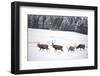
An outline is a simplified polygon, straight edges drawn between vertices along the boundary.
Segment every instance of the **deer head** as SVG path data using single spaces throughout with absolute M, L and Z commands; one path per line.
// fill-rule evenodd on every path
M 52 45 L 50 46 L 53 46 L 55 42 L 55 41 L 52 40 Z

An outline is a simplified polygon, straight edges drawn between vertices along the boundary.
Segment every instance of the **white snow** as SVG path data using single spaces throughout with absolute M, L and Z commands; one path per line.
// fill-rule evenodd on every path
M 88 58 L 88 48 L 85 48 L 85 50 L 75 49 L 75 51 L 68 51 L 68 47 L 71 46 L 75 46 L 75 47 L 79 44 L 85 44 L 87 47 L 88 43 L 88 35 L 86 35 L 74 32 L 64 31 L 54 31 L 50 30 L 36 29 L 32 29 L 28 28 L 28 43 L 27 60 L 30 61 L 51 61 L 55 60 L 53 61 L 58 60 L 70 60 L 81 59 Z M 65 51 L 61 52 L 60 50 L 55 51 L 53 47 L 52 49 L 51 43 L 52 45 L 52 41 L 56 42 L 55 43 L 55 44 L 64 46 L 63 47 L 63 50 Z M 37 47 L 37 43 L 48 44 L 49 46 L 49 50 L 41 50 Z

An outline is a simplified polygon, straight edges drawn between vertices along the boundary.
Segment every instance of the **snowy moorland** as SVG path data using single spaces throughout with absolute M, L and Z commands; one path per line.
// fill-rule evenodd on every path
M 88 35 L 86 35 L 74 32 L 68 31 L 54 31 L 50 30 L 36 29 L 32 29 L 28 28 L 28 43 L 27 60 L 30 61 L 46 61 L 65 60 L 81 59 L 88 58 L 88 49 L 86 46 L 85 50 L 81 49 L 82 50 L 78 49 L 75 49 L 75 51 L 68 51 L 68 48 L 71 46 L 75 47 L 79 45 L 80 44 L 85 44 L 87 47 L 88 43 Z M 53 41 L 54 43 L 54 44 L 63 46 L 63 52 L 60 50 L 55 51 L 55 49 L 51 46 Z M 38 43 L 43 44 L 48 44 L 49 48 L 48 50 L 45 49 L 43 50 L 38 47 L 37 46 Z

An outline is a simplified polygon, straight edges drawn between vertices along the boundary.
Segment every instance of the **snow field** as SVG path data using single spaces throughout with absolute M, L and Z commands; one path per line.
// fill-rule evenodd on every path
M 88 43 L 88 36 L 86 35 L 74 32 L 64 31 L 53 31 L 49 30 L 35 29 L 28 29 L 28 51 L 27 60 L 30 61 L 46 61 L 61 60 L 66 60 L 81 59 L 88 58 L 88 48 L 85 48 L 85 50 L 81 49 L 82 50 L 78 49 L 76 50 L 75 48 L 75 51 L 69 51 L 68 53 L 68 47 L 72 46 L 76 47 L 79 44 L 85 44 L 87 47 Z M 48 44 L 49 48 L 49 50 L 40 50 L 37 46 L 38 43 L 44 44 Z M 55 50 L 51 45 L 53 40 L 54 44 L 63 46 L 63 52 L 59 50 L 55 51 Z

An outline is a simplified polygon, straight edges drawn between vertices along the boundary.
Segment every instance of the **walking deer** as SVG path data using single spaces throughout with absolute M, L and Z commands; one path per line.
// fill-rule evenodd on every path
M 68 48 L 68 51 L 75 51 L 75 47 L 71 46 Z
M 43 49 L 44 51 L 44 49 L 48 50 L 49 48 L 48 49 L 48 44 L 42 44 L 38 43 L 37 46 L 41 49 L 39 50 Z
M 63 46 L 59 45 L 55 45 L 53 41 L 51 46 L 56 50 L 60 50 L 63 51 Z
M 75 48 L 77 49 L 81 49 L 79 50 L 83 49 L 84 51 L 85 47 L 85 44 L 80 44 Z

